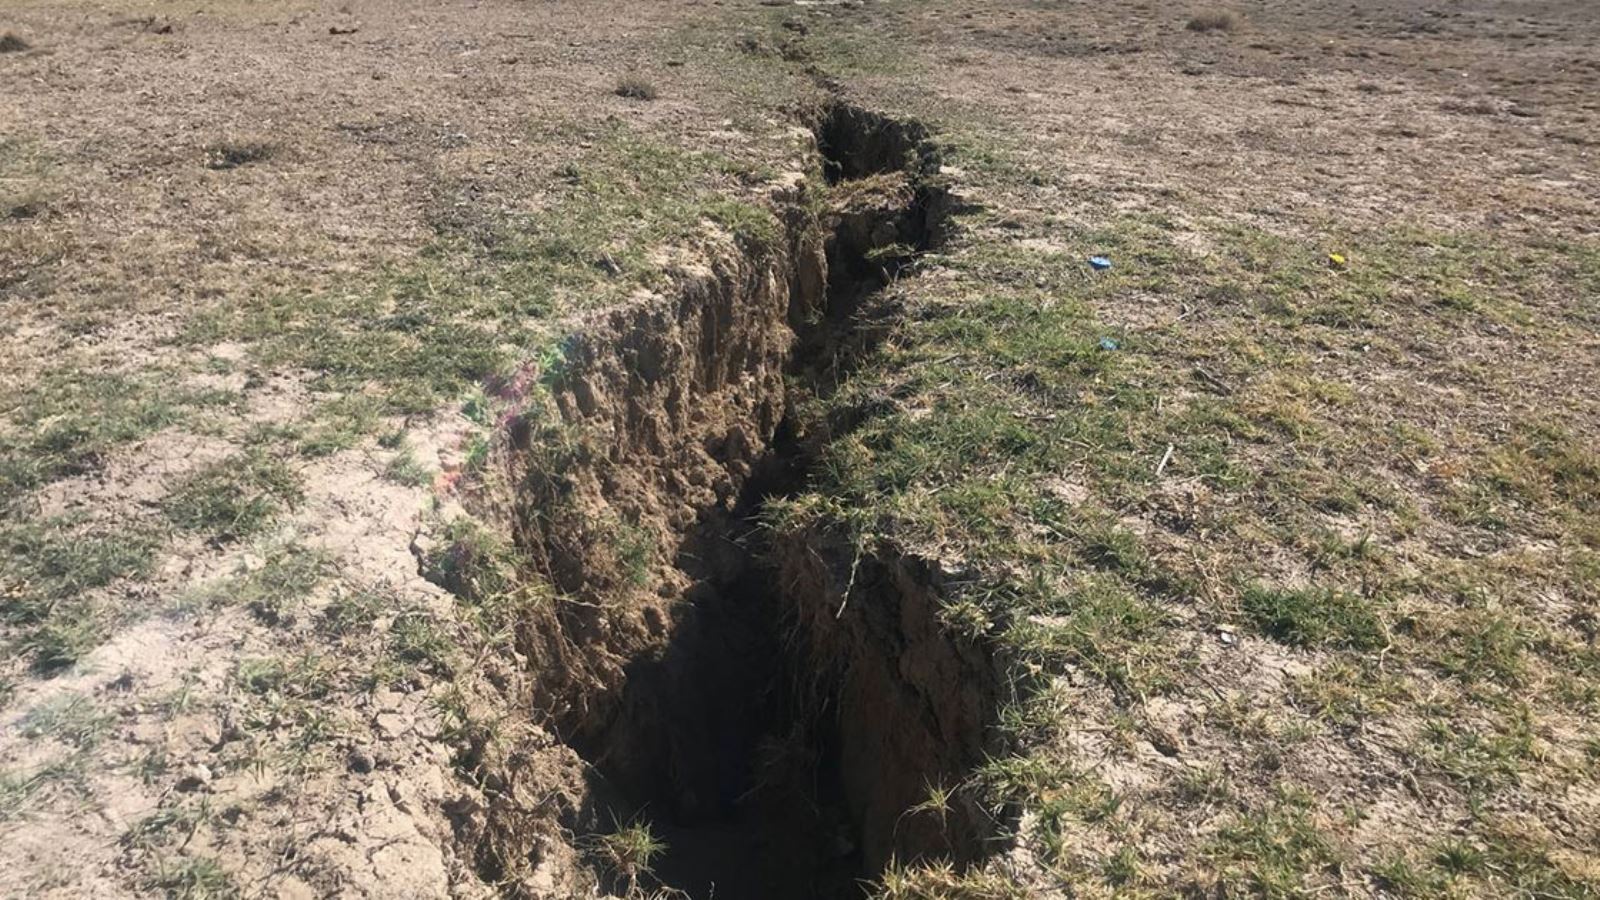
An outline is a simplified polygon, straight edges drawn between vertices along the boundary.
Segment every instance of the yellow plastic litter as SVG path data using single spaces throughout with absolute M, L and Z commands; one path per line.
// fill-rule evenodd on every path
M 1329 262 L 1336 266 L 1344 266 L 1347 262 L 1347 258 L 1341 254 L 1337 253 L 1330 253 L 1328 256 Z

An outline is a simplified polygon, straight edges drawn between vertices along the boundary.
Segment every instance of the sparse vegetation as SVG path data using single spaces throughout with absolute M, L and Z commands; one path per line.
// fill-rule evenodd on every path
M 181 856 L 174 859 L 161 859 L 156 871 L 148 881 L 147 888 L 163 891 L 169 896 L 183 900 L 222 900 L 238 896 L 239 891 L 225 870 L 213 858 Z
M 286 464 L 263 451 L 254 450 L 205 467 L 187 476 L 174 486 L 162 504 L 163 510 L 175 525 L 188 530 L 207 533 L 217 541 L 230 541 L 258 534 L 268 526 L 284 507 L 297 501 L 300 496 L 299 480 Z
M 333 565 L 328 555 L 292 542 L 268 545 L 258 566 L 235 577 L 225 578 L 198 588 L 184 599 L 188 602 L 208 607 L 239 606 L 247 609 L 264 624 L 273 626 L 293 624 L 295 608 L 306 601 L 309 595 L 331 572 Z
M 225 398 L 213 393 L 159 389 L 153 378 L 106 373 L 90 360 L 45 372 L 19 390 L 6 390 L 4 396 L 9 428 L 0 431 L 0 508 L 10 507 L 24 492 L 58 479 L 94 471 L 113 449 L 179 421 L 186 406 L 214 404 Z
M 1291 590 L 1252 585 L 1243 592 L 1242 607 L 1247 617 L 1267 634 L 1286 643 L 1309 648 L 1330 644 L 1360 649 L 1379 649 L 1385 644 L 1385 632 L 1382 621 L 1374 611 L 1372 601 L 1336 591 L 1312 589 Z
M 416 459 L 414 453 L 410 448 L 401 446 L 385 465 L 384 473 L 387 478 L 399 484 L 415 487 L 426 485 L 433 479 L 429 469 Z
M 100 643 L 117 618 L 117 613 L 102 600 L 98 591 L 122 579 L 138 577 L 149 572 L 158 540 L 149 531 L 130 524 L 125 532 L 111 532 L 66 518 L 39 521 L 20 518 L 0 527 L 0 559 L 6 563 L 0 577 L 0 628 L 11 650 L 31 659 L 34 669 L 48 673 L 72 664 Z
M 101 709 L 91 700 L 80 695 L 62 694 L 29 711 L 22 720 L 21 734 L 29 739 L 52 738 L 78 750 L 89 750 L 99 743 L 112 723 L 112 717 Z
M 436 620 L 422 612 L 407 612 L 396 616 L 390 628 L 390 638 L 396 654 L 403 660 L 438 674 L 448 674 L 451 670 L 452 642 Z
M 615 555 L 624 583 L 637 588 L 649 586 L 649 571 L 655 552 L 655 537 L 637 524 L 618 523 L 615 540 Z
M 19 220 L 32 219 L 43 214 L 47 206 L 47 198 L 40 192 L 18 193 L 8 193 L 0 194 L 0 220 Z
M 81 799 L 88 792 L 88 755 L 82 752 L 72 752 L 38 765 L 0 770 L 0 822 L 16 821 L 57 797 L 68 796 Z
M 380 616 L 398 606 L 396 599 L 379 591 L 367 589 L 339 590 L 322 613 L 322 626 L 335 635 L 341 637 L 357 637 L 367 634 L 369 628 Z
M 1243 814 L 1222 828 L 1207 850 L 1207 858 L 1217 869 L 1217 884 L 1244 889 L 1255 895 L 1266 897 L 1296 897 L 1317 870 L 1338 863 L 1339 857 L 1333 844 L 1310 818 L 1311 799 L 1294 789 L 1284 789 L 1267 807 Z
M 910 866 L 893 863 L 880 877 L 874 886 L 876 895 L 886 900 L 1021 900 L 1028 895 L 1023 888 L 1001 876 L 979 870 L 959 873 L 949 861 L 935 861 L 926 865 Z

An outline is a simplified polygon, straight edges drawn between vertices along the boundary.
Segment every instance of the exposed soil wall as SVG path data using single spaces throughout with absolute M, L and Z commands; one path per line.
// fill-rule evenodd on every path
M 920 128 L 841 104 L 823 114 L 816 130 L 831 187 L 797 176 L 774 189 L 770 201 L 781 222 L 781 238 L 763 246 L 727 244 L 668 296 L 652 296 L 596 317 L 576 331 L 511 426 L 505 461 L 511 476 L 510 531 L 526 569 L 553 586 L 556 598 L 530 607 L 515 629 L 530 714 L 591 766 L 583 788 L 552 807 L 574 833 L 645 819 L 669 846 L 651 876 L 694 897 L 848 897 L 893 857 L 975 859 L 992 827 L 960 798 L 941 808 L 915 809 L 934 787 L 953 788 L 981 757 L 996 701 L 992 669 L 984 648 L 952 639 L 939 622 L 941 579 L 927 565 L 904 557 L 854 559 L 817 533 L 771 540 L 755 522 L 763 501 L 798 486 L 807 462 L 790 409 L 794 390 L 820 391 L 869 346 L 884 323 L 875 293 L 938 236 L 946 195 L 931 182 L 937 163 Z M 529 827 L 527 810 L 492 804 L 477 839 L 495 848 L 484 866 L 514 879 L 536 844 L 510 832 Z M 634 888 L 633 874 L 611 872 L 613 890 Z
M 561 736 L 580 746 L 603 743 L 626 698 L 617 689 L 627 680 L 626 667 L 659 652 L 706 585 L 728 580 L 741 566 L 744 551 L 726 540 L 739 513 L 741 492 L 762 465 L 786 410 L 786 383 L 795 339 L 787 321 L 792 309 L 819 306 L 825 297 L 825 266 L 818 227 L 805 211 L 804 183 L 777 193 L 773 203 L 784 212 L 785 239 L 774 247 L 732 248 L 682 281 L 680 291 L 610 312 L 578 332 L 565 349 L 560 372 L 547 378 L 549 406 L 526 414 L 513 428 L 510 468 L 516 476 L 516 545 L 569 601 L 551 608 L 549 621 L 529 621 L 518 631 L 523 650 L 537 670 L 535 703 L 550 716 Z
M 974 803 L 970 791 L 960 789 L 971 767 L 983 758 L 998 699 L 993 662 L 984 647 L 952 635 L 938 619 L 944 578 L 925 561 L 903 556 L 854 558 L 849 546 L 814 533 L 774 544 L 777 580 L 805 647 L 807 668 L 827 681 L 824 693 L 836 712 L 832 731 L 825 739 L 835 757 L 853 825 L 860 836 L 864 870 L 876 873 L 892 858 L 904 861 L 942 857 L 963 865 L 985 854 L 996 826 L 989 813 Z M 941 806 L 920 808 L 930 799 L 930 788 L 950 790 L 950 800 Z

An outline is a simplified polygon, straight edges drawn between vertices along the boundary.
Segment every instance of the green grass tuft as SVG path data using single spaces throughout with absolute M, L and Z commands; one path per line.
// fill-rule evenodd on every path
M 437 619 L 425 612 L 413 611 L 400 614 L 393 621 L 389 630 L 390 641 L 396 655 L 402 660 L 436 674 L 447 674 L 452 671 L 451 661 L 454 655 L 454 644 Z
M 113 532 L 98 526 L 86 526 L 71 518 L 40 520 L 18 519 L 0 526 L 0 626 L 13 651 L 31 656 L 34 669 L 47 673 L 71 665 L 101 643 L 116 620 L 125 613 L 107 604 L 95 592 L 122 579 L 142 577 L 150 572 L 158 542 L 154 534 L 136 527 Z
M 640 880 L 653 876 L 655 861 L 668 849 L 666 843 L 656 836 L 648 823 L 636 821 L 619 827 L 611 833 L 594 837 L 591 844 L 602 865 L 610 875 L 625 885 L 624 895 L 630 897 L 641 896 Z
M 204 857 L 182 856 L 176 859 L 159 859 L 156 871 L 148 878 L 146 887 L 163 893 L 174 900 L 226 900 L 240 896 L 240 891 L 231 877 L 216 860 Z
M 49 371 L 25 388 L 0 394 L 0 404 L 13 411 L 8 422 L 0 424 L 0 510 L 29 490 L 58 479 L 96 470 L 112 449 L 180 421 L 187 406 L 221 403 L 224 394 L 173 390 L 152 377 L 131 376 L 97 370 L 93 364 L 85 363 Z
M 1312 799 L 1294 789 L 1282 789 L 1277 797 L 1266 806 L 1241 814 L 1222 827 L 1206 849 L 1206 855 L 1216 870 L 1219 884 L 1252 895 L 1270 898 L 1289 898 L 1307 896 L 1314 892 L 1318 876 L 1339 861 L 1340 855 L 1332 841 L 1311 819 Z
M 28 711 L 21 723 L 21 735 L 32 740 L 47 736 L 79 750 L 92 750 L 105 735 L 114 721 L 114 717 L 97 706 L 90 698 L 73 694 L 65 694 L 56 697 Z
M 282 462 L 259 450 L 252 450 L 229 459 L 209 465 L 183 479 L 162 502 L 162 509 L 174 524 L 187 530 L 206 533 L 219 542 L 256 535 L 270 525 L 285 505 L 295 503 L 301 496 L 298 477 Z
M 1317 588 L 1289 589 L 1253 585 L 1245 589 L 1240 606 L 1247 619 L 1264 633 L 1283 643 L 1301 647 L 1333 646 L 1360 649 L 1378 649 L 1388 642 L 1386 628 L 1372 601 L 1344 591 Z

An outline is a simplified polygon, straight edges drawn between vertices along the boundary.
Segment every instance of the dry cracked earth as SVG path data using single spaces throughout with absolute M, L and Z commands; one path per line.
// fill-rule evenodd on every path
M 5 897 L 1168 897 L 1596 897 L 1600 881 L 1600 7 L 1582 0 L 1266 0 L 1098 3 L 1075 0 L 530 0 L 323 2 L 5 0 L 0 16 L 0 889 Z

